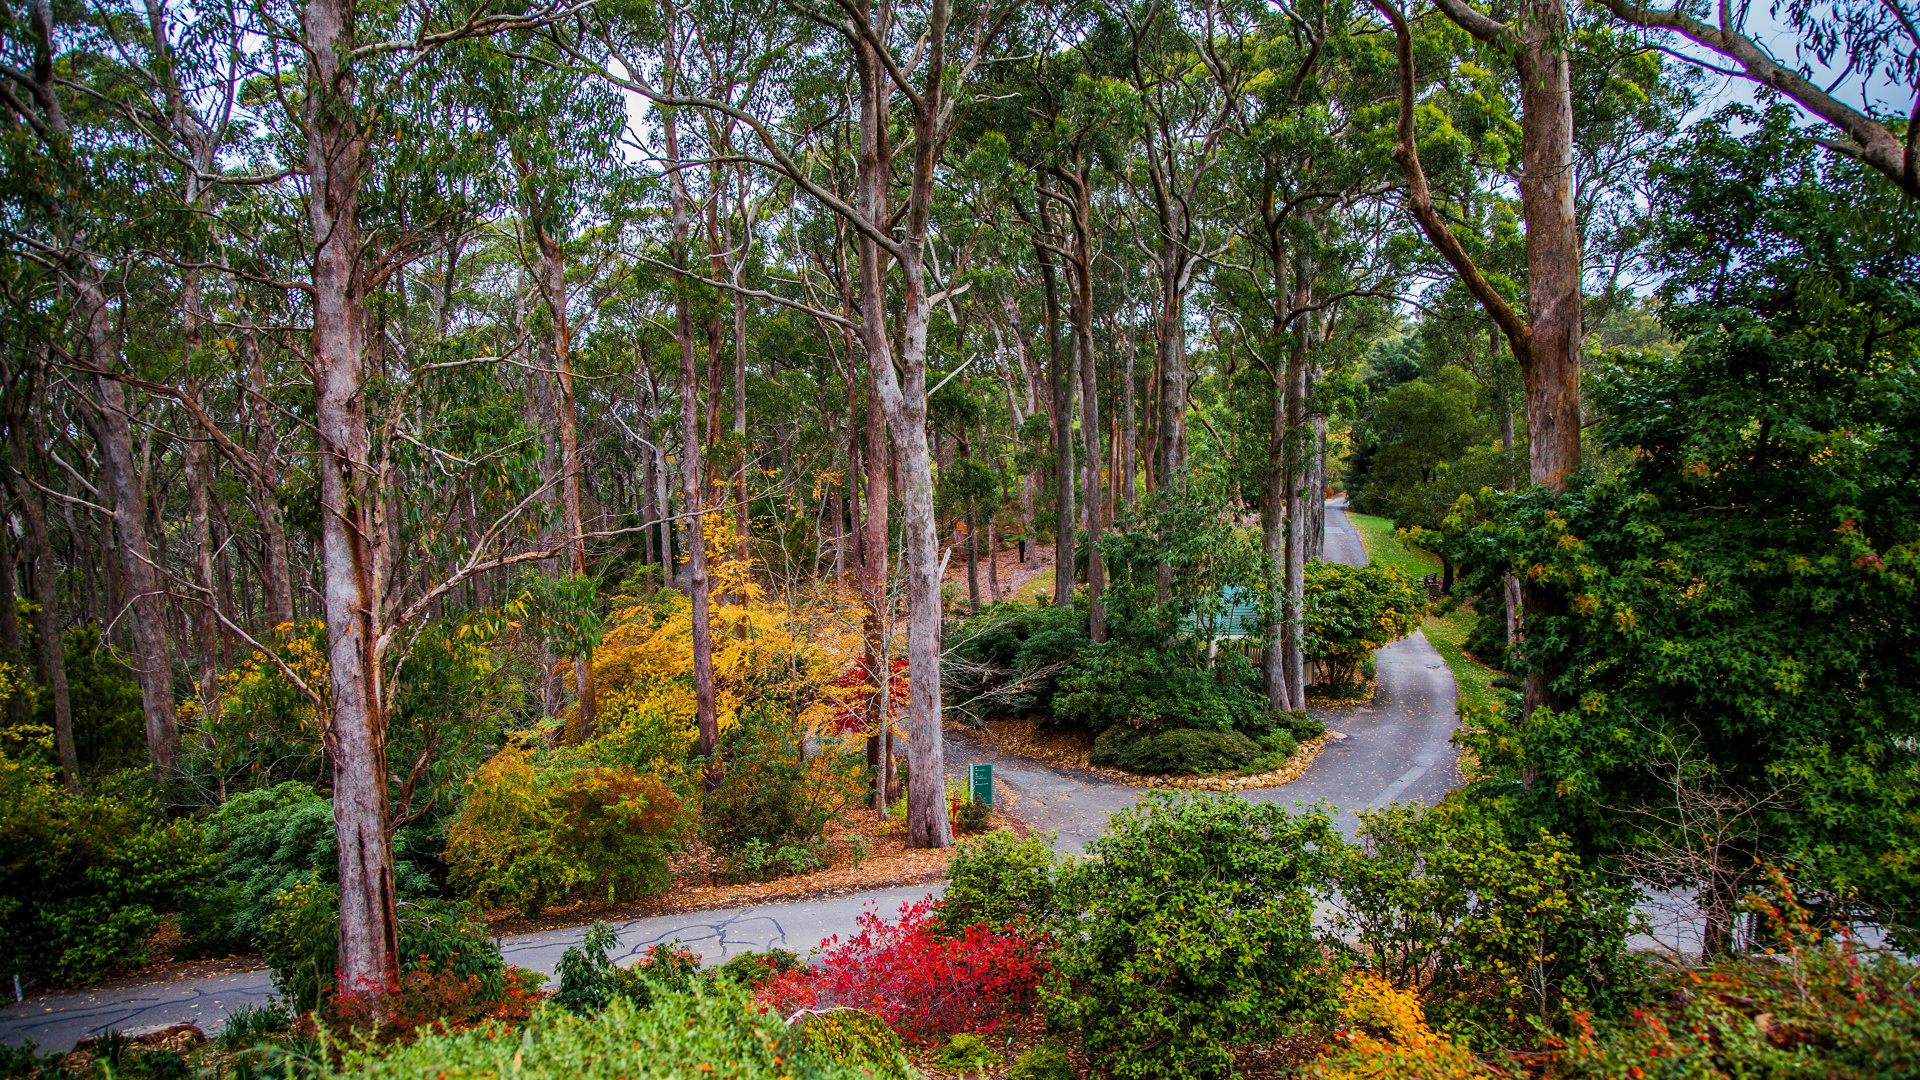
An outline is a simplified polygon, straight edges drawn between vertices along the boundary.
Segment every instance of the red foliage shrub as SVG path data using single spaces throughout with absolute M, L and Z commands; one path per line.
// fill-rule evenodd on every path
M 973 925 L 957 936 L 944 936 L 934 915 L 939 903 L 929 898 L 901 907 L 899 921 L 891 924 L 872 911 L 859 915 L 860 932 L 842 944 L 837 937 L 824 941 L 825 955 L 815 967 L 773 976 L 759 986 L 756 997 L 763 1007 L 788 1015 L 805 1008 L 852 1007 L 875 1014 L 910 1041 L 933 1042 L 959 1032 L 989 1033 L 1032 1006 L 1037 985 L 1046 973 L 1048 943 L 1010 930 Z
M 309 1020 L 335 1031 L 350 1031 L 379 1043 L 408 1039 L 418 1027 L 430 1025 L 449 1030 L 471 1027 L 488 1020 L 516 1024 L 526 1019 L 543 995 L 537 988 L 539 977 L 523 968 L 508 967 L 505 973 L 503 987 L 491 987 L 483 977 L 461 977 L 447 971 L 407 971 L 391 984 L 364 986 L 323 994 L 322 1004 Z
M 842 734 L 865 729 L 868 723 L 866 705 L 878 690 L 869 685 L 869 678 L 864 659 L 856 659 L 847 670 L 827 684 L 832 711 L 829 721 L 835 731 Z M 887 683 L 889 699 L 888 706 L 889 716 L 897 718 L 910 699 L 910 679 L 907 671 L 908 659 L 901 657 L 891 661 Z

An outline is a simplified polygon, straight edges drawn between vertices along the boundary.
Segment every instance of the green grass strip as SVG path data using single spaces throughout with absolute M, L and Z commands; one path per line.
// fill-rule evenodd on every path
M 1455 679 L 1459 703 L 1472 707 L 1500 705 L 1506 692 L 1490 685 L 1500 672 L 1476 662 L 1464 654 L 1463 645 L 1473 629 L 1478 615 L 1462 605 L 1446 616 L 1428 615 L 1422 626 L 1423 632 L 1449 666 Z M 1412 577 L 1418 578 L 1440 570 L 1439 559 L 1428 552 L 1408 549 L 1395 538 L 1393 524 L 1389 519 L 1349 512 L 1348 517 L 1358 530 L 1370 561 L 1390 566 Z
M 1370 562 L 1394 568 L 1410 578 L 1418 579 L 1441 570 L 1439 559 L 1429 552 L 1408 549 L 1395 538 L 1393 521 L 1385 518 L 1349 512 L 1348 518 L 1359 532 Z

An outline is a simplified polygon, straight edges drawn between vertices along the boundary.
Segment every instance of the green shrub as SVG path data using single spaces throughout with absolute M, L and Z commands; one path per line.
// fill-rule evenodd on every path
M 201 884 L 218 865 L 218 857 L 206 851 L 199 829 L 188 821 L 161 821 L 150 799 L 118 799 L 104 794 L 69 795 L 60 784 L 56 770 L 15 760 L 0 752 L 0 970 L 61 983 L 80 983 L 145 960 L 147 939 L 165 915 L 197 902 Z
M 693 824 L 681 801 L 656 777 L 638 775 L 632 769 L 592 768 L 575 771 L 558 783 L 555 798 L 561 824 L 557 836 L 562 850 L 592 887 L 610 900 L 653 894 L 670 884 L 669 856 L 680 849 Z
M 1024 716 L 1033 712 L 1050 713 L 1064 667 L 1091 644 L 1088 607 L 1084 599 L 1065 609 L 1042 600 L 1034 603 L 1012 602 L 993 604 L 949 632 L 950 656 L 943 663 L 943 687 L 958 707 L 989 715 Z
M 990 823 L 992 809 L 990 805 L 967 797 L 960 802 L 957 813 L 958 832 L 971 836 L 986 831 Z
M 388 673 L 387 756 L 397 770 L 424 759 L 425 767 L 412 790 L 413 806 L 455 807 L 463 798 L 468 777 L 500 743 L 514 687 L 495 667 L 502 652 L 489 647 L 469 620 L 427 620 L 405 651 L 405 660 Z M 219 713 L 195 723 L 194 738 L 181 741 L 181 767 L 207 790 L 221 784 L 229 791 L 274 786 L 295 779 L 323 791 L 331 784 L 331 766 L 322 733 L 326 725 L 311 699 L 282 672 L 281 664 L 257 652 L 240 661 L 223 684 Z M 324 620 L 315 618 L 279 627 L 266 643 L 277 658 L 315 687 L 328 682 L 328 638 Z
M 1507 663 L 1508 645 L 1506 604 L 1503 596 L 1497 594 L 1494 602 L 1482 601 L 1478 608 L 1478 614 L 1462 648 L 1480 662 L 1495 669 L 1504 670 Z
M 807 847 L 821 836 L 827 823 L 849 804 L 859 799 L 865 790 L 863 757 L 827 752 L 803 759 L 800 751 L 804 728 L 794 716 L 770 710 L 747 711 L 722 736 L 719 749 L 724 771 L 719 787 L 708 796 L 702 808 L 701 836 L 717 851 L 730 856 L 757 840 L 776 850 L 783 847 Z
M 30 1039 L 17 1046 L 0 1042 L 0 1077 L 9 1078 L 43 1075 L 52 1076 L 62 1056 L 57 1054 L 41 1055 L 37 1052 L 38 1044 Z
M 1125 726 L 1114 726 L 1103 731 L 1096 739 L 1090 758 L 1091 764 L 1121 768 L 1135 773 L 1197 775 L 1239 769 L 1261 759 L 1268 751 L 1259 743 L 1236 731 L 1179 729 L 1165 730 L 1155 734 Z
M 1014 926 L 1042 928 L 1057 915 L 1056 892 L 1061 862 L 1042 837 L 1016 838 L 1011 832 L 996 832 L 959 845 L 948 867 L 948 886 L 936 915 L 944 930 L 955 934 L 976 923 L 995 928 Z
M 262 951 L 268 962 L 276 991 L 298 1012 L 312 1011 L 334 988 L 337 969 L 339 891 L 336 885 L 307 881 L 279 894 L 261 935 Z M 398 909 L 399 968 L 403 973 L 417 971 L 476 981 L 480 992 L 495 1001 L 505 992 L 506 968 L 497 945 L 467 906 L 434 899 L 401 904 Z
M 130 667 L 102 643 L 99 626 L 89 623 L 68 629 L 62 634 L 72 730 L 76 754 L 84 771 L 91 773 L 145 767 L 149 761 L 140 691 Z M 35 694 L 34 722 L 51 728 L 54 722 L 52 693 Z
M 194 1074 L 185 1057 L 176 1051 L 166 1050 L 149 1050 L 141 1055 L 135 1071 L 152 1080 L 185 1080 Z
M 765 952 L 747 951 L 732 957 L 714 969 L 715 977 L 732 981 L 753 990 L 773 976 L 799 970 L 807 966 L 799 956 L 791 951 L 775 948 Z
M 1012 1064 L 1007 1073 L 1007 1080 L 1075 1080 L 1071 1063 L 1063 1049 L 1055 1041 L 1047 1040 L 1031 1048 Z
M 1262 752 L 1261 756 L 1242 766 L 1241 771 L 1248 776 L 1279 769 L 1298 751 L 1298 745 L 1291 733 L 1280 729 L 1257 740 Z
M 182 930 L 205 949 L 254 950 L 279 893 L 309 880 L 331 881 L 338 874 L 332 803 L 302 782 L 289 781 L 274 787 L 236 793 L 206 817 L 203 831 L 206 846 L 223 857 L 206 893 L 208 902 L 182 919 Z M 393 839 L 396 894 L 403 899 L 428 898 L 437 892 L 431 876 L 411 859 L 420 838 L 418 830 L 403 830 Z
M 216 1040 L 218 1047 L 230 1053 L 246 1049 L 286 1032 L 291 1028 L 293 1019 L 285 1010 L 274 1005 L 258 1006 L 244 1006 L 227 1015 Z
M 967 1032 L 953 1034 L 947 1044 L 936 1053 L 933 1064 L 943 1072 L 954 1073 L 982 1072 L 1001 1063 L 1001 1056 L 989 1049 L 981 1035 Z
M 1090 860 L 1073 864 L 1062 876 L 1060 910 L 1074 914 L 1055 921 L 1055 972 L 1042 993 L 1049 1024 L 1056 1030 L 1075 1030 L 1098 1067 L 1120 1078 L 1213 1076 L 1231 1070 L 1230 1048 L 1326 1015 L 1333 1001 L 1334 970 L 1325 962 L 1313 928 L 1314 885 L 1326 877 L 1344 844 L 1323 811 L 1296 816 L 1280 804 L 1252 804 L 1231 796 L 1176 798 L 1154 792 L 1140 804 L 1113 817 L 1106 834 L 1089 846 Z
M 446 853 L 449 882 L 460 896 L 486 906 L 509 906 L 532 915 L 586 885 L 611 900 L 643 895 L 663 889 L 669 881 L 668 857 L 682 847 L 693 823 L 683 803 L 659 779 L 624 768 L 544 769 L 529 750 L 508 747 L 476 772 L 467 798 L 448 830 Z
M 1920 967 L 1911 958 L 1863 948 L 1849 935 L 1836 936 L 1796 901 L 1782 876 L 1770 873 L 1777 898 L 1751 901 L 1749 907 L 1765 922 L 1773 948 L 1765 955 L 1730 959 L 1698 967 L 1662 964 L 1651 980 L 1643 1001 L 1630 1015 L 1595 1020 L 1579 1015 L 1556 1063 L 1555 1074 L 1576 1080 L 1622 1077 L 1762 1077 L 1789 1080 L 1907 1080 L 1920 1074 Z
M 902 1053 L 900 1036 L 883 1021 L 867 1012 L 846 1007 L 805 1016 L 798 1023 L 799 1045 L 817 1058 L 884 1080 L 906 1080 L 914 1074 Z
M 809 1050 L 802 1038 L 790 1038 L 779 1018 L 759 1013 L 744 991 L 727 983 L 664 993 L 645 1009 L 620 998 L 591 1018 L 582 1018 L 554 1005 L 541 1008 L 506 1037 L 497 1025 L 459 1032 L 425 1032 L 410 1046 L 392 1048 L 345 1045 L 321 1074 L 329 1080 L 418 1080 L 422 1077 L 513 1077 L 517 1080 L 769 1080 L 792 1077 L 808 1080 L 866 1080 L 869 1074 Z
M 726 876 L 739 881 L 760 881 L 782 876 L 810 873 L 825 868 L 824 843 L 821 839 L 802 844 L 787 844 L 775 847 L 758 838 L 749 840 L 726 859 Z
M 1267 704 L 1258 690 L 1258 676 L 1244 657 L 1230 653 L 1218 656 L 1215 669 L 1185 666 L 1167 652 L 1111 641 L 1085 650 L 1061 677 L 1061 690 L 1055 701 L 1055 717 L 1060 720 L 1081 723 L 1097 733 L 1121 725 L 1154 733 L 1177 729 L 1220 731 L 1250 727 L 1263 728 Z
M 1320 683 L 1343 688 L 1369 676 L 1372 653 L 1378 648 L 1413 633 L 1424 617 L 1426 602 L 1423 584 L 1389 567 L 1375 565 L 1357 566 L 1317 561 L 1308 564 L 1305 570 L 1305 630 L 1303 652 L 1317 665 Z
M 699 958 L 675 941 L 653 945 L 636 965 L 623 969 L 613 962 L 610 953 L 618 944 L 618 934 L 605 923 L 595 922 L 580 943 L 565 950 L 556 966 L 559 983 L 552 1000 L 558 1005 L 580 1015 L 590 1015 L 604 1009 L 612 1000 L 621 999 L 645 1008 L 661 992 L 686 990 L 700 973 Z
M 1636 925 L 1629 894 L 1582 867 L 1565 837 L 1540 834 L 1516 844 L 1496 823 L 1453 802 L 1434 809 L 1398 804 L 1361 814 L 1360 846 L 1348 849 L 1338 865 L 1335 921 L 1357 944 L 1353 959 L 1396 986 L 1419 989 L 1432 1017 L 1440 1026 L 1524 1029 L 1530 1017 L 1552 1026 L 1574 1010 L 1616 1011 L 1634 970 L 1624 942 Z

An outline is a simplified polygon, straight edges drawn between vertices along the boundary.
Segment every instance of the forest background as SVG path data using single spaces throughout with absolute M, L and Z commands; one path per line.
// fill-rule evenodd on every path
M 1403 12 L 1391 5 L 648 5 L 64 4 L 34 0 L 5 11 L 5 492 L 0 613 L 18 885 L 4 910 L 15 969 L 67 980 L 121 964 L 165 911 L 256 934 L 290 882 L 231 873 L 223 907 L 195 908 L 222 819 L 305 807 L 302 874 L 334 891 L 339 980 L 396 976 L 398 896 L 438 896 L 562 850 L 529 891 L 647 889 L 693 815 L 724 807 L 729 754 L 822 732 L 869 740 L 865 777 L 886 806 L 903 756 L 908 842 L 951 842 L 940 725 L 955 710 L 987 707 L 972 646 L 1002 597 L 1010 547 L 1026 575 L 1052 550 L 1045 594 L 1078 666 L 1058 682 L 1091 726 L 1124 688 L 1209 707 L 1165 729 L 1280 735 L 1336 651 L 1313 575 L 1323 493 L 1338 486 L 1442 559 L 1442 589 L 1478 611 L 1475 655 L 1506 672 L 1512 698 L 1467 718 L 1474 801 L 1520 835 L 1548 830 L 1621 879 L 1698 891 L 1721 951 L 1767 866 L 1787 867 L 1821 908 L 1905 934 L 1916 882 L 1913 582 L 1915 128 L 1844 96 L 1914 84 L 1918 40 L 1899 5 L 1792 5 L 1782 16 L 1804 50 L 1796 68 L 1722 22 L 1616 3 Z M 1259 660 L 1195 682 L 1230 585 L 1260 595 Z M 1768 86 L 1757 106 L 1710 107 L 1701 59 Z

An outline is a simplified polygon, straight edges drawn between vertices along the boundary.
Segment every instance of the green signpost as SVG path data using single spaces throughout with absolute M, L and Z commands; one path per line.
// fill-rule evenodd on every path
M 969 786 L 972 800 L 983 805 L 991 806 L 993 802 L 993 782 L 992 765 L 987 763 L 972 764 L 969 769 Z

